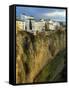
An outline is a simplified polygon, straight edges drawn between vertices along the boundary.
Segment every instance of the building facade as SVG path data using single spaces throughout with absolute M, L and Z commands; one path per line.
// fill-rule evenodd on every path
M 32 33 L 36 33 L 37 31 L 40 32 L 48 30 L 55 30 L 59 29 L 60 25 L 58 22 L 55 22 L 51 20 L 47 21 L 46 21 L 42 19 L 38 21 L 35 20 L 33 16 L 29 16 L 24 14 L 21 14 L 20 19 L 18 19 L 16 20 L 16 24 L 17 30 L 20 29 L 18 30 L 23 30 L 24 32 L 24 30 L 29 32 Z
M 48 22 L 48 26 L 49 30 L 58 30 L 60 26 L 61 25 L 57 22 L 55 22 L 51 20 L 49 21 Z
M 19 31 L 25 30 L 25 22 L 24 22 L 21 20 L 16 20 L 16 30 Z

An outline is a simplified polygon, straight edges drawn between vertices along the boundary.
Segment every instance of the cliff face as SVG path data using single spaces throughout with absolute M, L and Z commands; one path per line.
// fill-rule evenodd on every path
M 34 35 L 27 32 L 22 31 L 18 31 L 16 34 L 16 83 L 27 83 L 40 82 L 40 79 L 37 78 L 43 78 L 42 80 L 46 80 L 46 74 L 44 79 L 43 77 L 39 77 L 39 73 L 43 71 L 44 70 L 44 66 L 45 68 L 48 64 L 48 63 L 50 64 L 53 60 L 56 62 L 56 59 L 54 60 L 55 57 L 58 53 L 65 49 L 66 51 L 66 32 L 64 31 L 47 31 L 43 33 L 38 33 L 38 31 L 36 36 L 34 36 Z M 51 68 L 49 68 L 49 72 L 46 69 L 45 72 L 47 71 L 48 74 L 51 71 Z M 52 66 L 54 64 L 53 62 Z M 41 75 L 43 75 L 42 72 Z M 60 71 L 60 68 L 59 69 Z

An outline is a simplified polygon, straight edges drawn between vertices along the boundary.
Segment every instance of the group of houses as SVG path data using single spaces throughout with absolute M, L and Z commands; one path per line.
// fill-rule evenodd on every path
M 52 20 L 43 20 L 45 19 L 35 20 L 36 19 L 32 16 L 30 16 L 23 14 L 21 14 L 20 17 L 16 17 L 16 25 L 19 29 L 20 30 L 26 31 L 36 34 L 37 30 L 38 32 L 42 32 L 48 30 L 56 30 L 60 28 L 60 23 L 58 22 L 56 22 Z

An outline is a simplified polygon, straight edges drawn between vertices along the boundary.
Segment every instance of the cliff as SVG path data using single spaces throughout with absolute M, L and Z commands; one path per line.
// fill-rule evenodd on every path
M 66 55 L 66 32 L 64 31 L 59 30 L 57 31 L 48 31 L 40 33 L 36 32 L 38 33 L 36 35 L 30 34 L 32 33 L 22 31 L 18 31 L 16 34 L 16 83 L 28 83 L 43 82 L 48 82 L 54 80 L 55 82 L 55 77 L 57 77 L 57 76 L 63 69 L 65 64 L 66 58 L 64 58 L 64 55 Z M 57 78 L 56 80 L 58 80 Z

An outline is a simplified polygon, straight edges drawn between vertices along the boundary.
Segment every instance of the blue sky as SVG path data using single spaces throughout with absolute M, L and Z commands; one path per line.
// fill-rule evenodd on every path
M 24 13 L 27 15 L 34 16 L 36 20 L 37 19 L 41 19 L 42 18 L 47 19 L 51 19 L 57 21 L 65 21 L 66 19 L 66 10 L 64 9 L 58 9 L 48 8 L 44 8 L 30 7 L 23 7 L 17 6 L 16 9 L 16 16 L 20 16 L 23 12 Z

